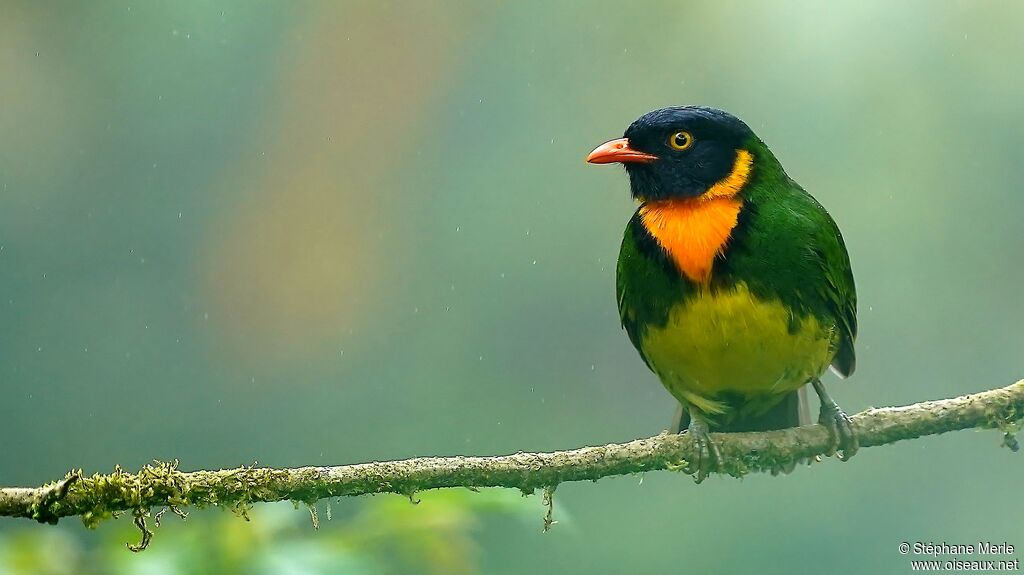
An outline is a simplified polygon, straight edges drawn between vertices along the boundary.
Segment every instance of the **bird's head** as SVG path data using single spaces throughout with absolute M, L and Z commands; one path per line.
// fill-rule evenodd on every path
M 628 172 L 633 197 L 645 202 L 692 198 L 708 195 L 734 195 L 744 186 L 750 173 L 753 156 L 747 145 L 756 139 L 748 126 L 737 118 L 723 111 L 708 107 L 687 106 L 664 108 L 647 113 L 632 123 L 621 138 L 604 143 L 589 154 L 587 162 L 597 164 L 622 163 Z

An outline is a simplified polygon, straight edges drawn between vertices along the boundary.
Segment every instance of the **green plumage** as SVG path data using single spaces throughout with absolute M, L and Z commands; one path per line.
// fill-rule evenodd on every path
M 670 315 L 676 323 L 688 321 L 685 315 L 700 298 L 711 298 L 742 286 L 755 301 L 770 305 L 780 304 L 787 314 L 789 334 L 795 334 L 812 324 L 827 340 L 827 358 L 821 366 L 819 354 L 813 354 L 801 368 L 816 378 L 829 362 L 843 377 L 852 373 L 855 366 L 854 341 L 857 332 L 855 287 L 849 259 L 840 231 L 826 210 L 785 173 L 776 158 L 756 136 L 750 135 L 742 144 L 754 157 L 750 177 L 736 197 L 744 201 L 737 222 L 723 251 L 715 260 L 708 286 L 700 286 L 686 277 L 645 227 L 638 210 L 626 227 L 617 268 L 617 298 L 623 327 L 649 366 L 665 381 L 667 370 L 685 370 L 686 363 L 666 367 L 650 357 L 650 333 L 683 328 L 669 327 Z M 787 387 L 784 394 L 765 388 L 763 394 L 747 391 L 738 394 L 727 390 L 710 399 L 723 403 L 729 412 L 721 418 L 726 421 L 760 416 L 795 392 Z M 778 346 L 779 351 L 789 353 L 799 342 L 766 332 L 763 346 Z M 723 349 L 721 361 L 738 362 L 745 358 L 732 348 L 727 333 L 718 349 Z M 691 342 L 694 350 L 706 348 L 706 342 L 683 340 L 679 354 L 684 360 Z M 732 334 L 743 337 L 748 347 L 758 348 L 758 334 Z M 714 332 L 723 318 L 711 315 L 706 326 L 708 333 Z M 746 318 L 738 317 L 735 323 L 745 327 Z M 749 358 L 752 362 L 763 356 L 752 353 Z

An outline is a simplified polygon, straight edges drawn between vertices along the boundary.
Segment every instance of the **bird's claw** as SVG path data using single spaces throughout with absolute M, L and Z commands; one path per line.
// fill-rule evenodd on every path
M 721 472 L 722 457 L 719 448 L 711 439 L 709 435 L 707 424 L 693 417 L 687 431 L 693 439 L 696 455 L 696 461 L 689 462 L 684 471 L 689 474 L 693 475 L 696 483 L 701 483 L 713 472 Z
M 834 404 L 830 406 L 823 404 L 820 411 L 819 423 L 828 428 L 832 440 L 832 444 L 827 455 L 836 455 L 842 461 L 847 461 L 855 455 L 859 448 L 859 441 L 853 428 L 851 418 L 840 408 Z

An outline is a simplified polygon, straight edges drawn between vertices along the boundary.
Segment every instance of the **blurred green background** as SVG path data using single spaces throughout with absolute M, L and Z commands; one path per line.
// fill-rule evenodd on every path
M 622 230 L 633 209 L 622 170 L 588 167 L 582 157 L 649 109 L 691 102 L 719 106 L 745 119 L 839 222 L 852 256 L 860 299 L 859 371 L 832 393 L 849 412 L 994 388 L 1024 376 L 1022 232 L 1024 5 L 1016 2 L 226 2 L 4 2 L 0 12 L 0 485 L 35 485 L 79 466 L 90 472 L 178 457 L 185 469 L 265 465 L 334 464 L 435 454 L 496 454 L 623 441 L 659 432 L 670 420 L 674 404 L 634 352 L 617 322 L 612 275 Z M 864 451 L 850 464 L 828 463 L 781 478 L 713 479 L 698 487 L 682 474 L 660 473 L 559 487 L 552 532 L 541 534 L 541 498 L 465 492 L 427 497 L 418 507 L 392 496 L 334 501 L 334 519 L 314 533 L 305 512 L 286 505 L 257 508 L 250 523 L 217 511 L 166 519 L 149 552 L 133 556 L 121 544 L 137 539 L 127 518 L 88 532 L 74 519 L 54 528 L 0 519 L 0 573 L 422 573 L 908 572 L 910 560 L 896 551 L 901 541 L 1007 541 L 1022 548 L 1021 458 L 999 447 L 999 434 L 966 432 Z

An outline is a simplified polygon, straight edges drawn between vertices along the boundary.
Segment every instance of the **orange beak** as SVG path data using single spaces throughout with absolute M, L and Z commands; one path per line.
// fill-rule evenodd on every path
M 628 139 L 624 138 L 609 141 L 597 147 L 587 156 L 586 161 L 593 164 L 624 163 L 651 163 L 659 158 L 653 155 L 638 151 L 630 147 Z

